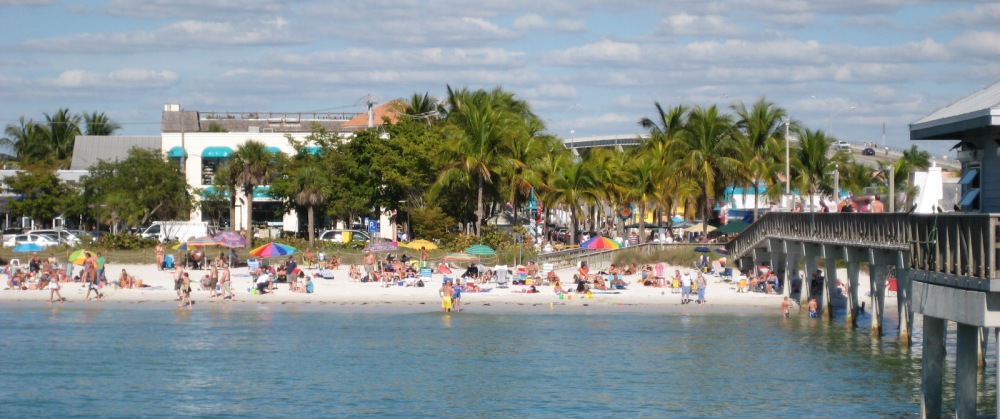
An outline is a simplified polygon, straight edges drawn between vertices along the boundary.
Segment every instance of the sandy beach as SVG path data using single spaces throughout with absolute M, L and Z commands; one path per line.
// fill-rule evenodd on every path
M 640 275 L 636 274 L 623 278 L 631 284 L 625 290 L 595 291 L 591 299 L 579 294 L 556 295 L 551 286 L 537 286 L 539 293 L 525 294 L 526 286 L 511 285 L 507 288 L 498 288 L 493 284 L 484 285 L 488 292 L 473 293 L 465 292 L 462 296 L 462 309 L 471 312 L 496 312 L 550 310 L 573 312 L 595 311 L 604 312 L 626 311 L 703 312 L 778 312 L 782 296 L 759 293 L 737 293 L 734 285 L 721 281 L 718 276 L 709 275 L 705 305 L 681 304 L 681 295 L 668 289 L 638 285 Z M 354 311 L 440 311 L 438 292 L 443 276 L 435 273 L 425 287 L 381 286 L 376 283 L 351 282 L 348 276 L 349 266 L 340 266 L 333 280 L 313 277 L 315 292 L 311 294 L 291 292 L 287 284 L 276 284 L 276 292 L 260 295 L 250 294 L 251 279 L 246 266 L 232 270 L 236 301 L 220 301 L 209 297 L 212 292 L 199 289 L 197 282 L 208 270 L 189 270 L 196 310 L 217 305 L 250 306 L 273 304 L 288 304 L 303 306 L 337 307 Z M 64 283 L 62 293 L 67 305 L 147 304 L 155 306 L 176 305 L 176 294 L 173 288 L 173 270 L 158 271 L 154 265 L 123 265 L 109 264 L 106 276 L 115 281 L 123 268 L 149 286 L 139 289 L 118 289 L 108 292 L 102 301 L 83 301 L 87 290 L 82 283 Z M 0 291 L 0 303 L 19 304 L 14 302 L 49 304 L 49 290 L 8 290 Z M 868 277 L 862 272 L 859 289 L 862 301 L 867 301 Z M 555 271 L 564 282 L 572 283 L 573 268 L 566 268 Z M 690 268 L 669 266 L 665 272 L 688 272 Z M 311 276 L 319 270 L 305 268 L 306 274 Z M 846 279 L 846 271 L 841 269 L 837 276 Z M 886 298 L 886 304 L 895 302 Z

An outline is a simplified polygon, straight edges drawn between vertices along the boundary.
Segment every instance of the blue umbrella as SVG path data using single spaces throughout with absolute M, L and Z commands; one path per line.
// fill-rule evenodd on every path
M 712 252 L 710 251 L 712 250 L 707 247 L 703 246 L 699 246 L 694 249 L 695 252 L 707 253 Z
M 37 244 L 33 243 L 21 243 L 13 248 L 12 252 L 22 253 L 43 251 L 44 249 L 43 247 Z
M 724 255 L 729 255 L 730 253 L 727 249 L 723 248 L 720 247 L 720 248 L 715 249 L 715 252 Z

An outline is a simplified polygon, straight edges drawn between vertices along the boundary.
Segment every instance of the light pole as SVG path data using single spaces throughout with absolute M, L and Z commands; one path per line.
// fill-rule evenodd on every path
M 786 153 L 785 160 L 786 172 L 785 170 L 786 178 L 786 195 L 790 195 L 790 181 L 791 183 L 790 174 L 790 128 L 791 120 L 790 118 L 785 122 L 786 130 L 785 141 L 786 145 L 785 149 Z
M 412 236 L 412 232 L 410 230 L 410 214 L 408 209 L 406 209 L 407 218 L 406 225 L 404 230 L 404 234 L 406 235 L 407 242 L 413 240 Z M 404 205 L 408 202 L 405 200 L 402 200 L 398 201 L 401 205 Z

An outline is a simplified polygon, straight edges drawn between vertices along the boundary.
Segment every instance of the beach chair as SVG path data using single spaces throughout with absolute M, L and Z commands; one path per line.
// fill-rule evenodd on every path
M 732 268 L 727 268 L 725 269 L 720 271 L 720 279 L 725 282 L 732 282 L 733 279 Z
M 251 259 L 247 259 L 247 261 L 248 271 L 251 272 L 255 271 L 260 268 L 260 264 L 259 260 L 254 258 L 249 258 Z
M 888 278 L 887 296 L 895 296 L 897 295 L 898 287 L 897 279 L 895 278 Z
M 496 265 L 494 269 L 495 273 L 495 280 L 497 288 L 507 288 L 509 281 L 509 268 L 505 265 Z
M 165 269 L 173 269 L 174 267 L 174 255 L 170 254 L 166 254 L 164 258 L 163 267 Z M 68 264 L 71 265 L 73 264 Z

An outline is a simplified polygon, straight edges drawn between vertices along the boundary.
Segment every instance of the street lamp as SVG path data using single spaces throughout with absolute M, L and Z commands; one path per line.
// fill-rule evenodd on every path
M 791 120 L 789 117 L 785 124 L 786 128 L 785 139 L 786 148 L 785 164 L 786 172 L 785 170 L 786 178 L 786 195 L 791 195 L 790 190 L 790 145 L 789 146 L 790 138 L 790 128 Z
M 409 240 L 413 240 L 412 233 L 410 227 L 410 214 L 408 209 L 406 209 L 407 218 L 406 225 L 404 232 L 405 235 L 406 233 L 406 238 L 409 242 Z M 405 200 L 404 200 L 397 201 L 401 204 L 404 205 L 408 202 Z

